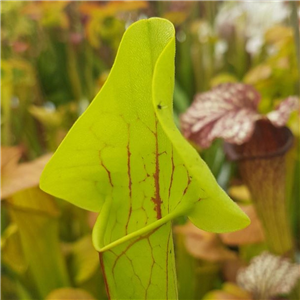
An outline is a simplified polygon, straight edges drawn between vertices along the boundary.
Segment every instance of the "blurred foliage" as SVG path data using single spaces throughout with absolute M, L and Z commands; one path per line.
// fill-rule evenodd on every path
M 297 4 L 279 3 L 266 4 L 234 2 L 178 1 L 92 1 L 6 1 L 1 3 L 1 128 L 2 142 L 1 179 L 2 191 L 1 232 L 2 270 L 1 277 L 2 299 L 106 299 L 105 288 L 99 265 L 97 252 L 92 247 L 90 235 L 94 220 L 94 216 L 59 199 L 55 199 L 38 189 L 39 175 L 44 165 L 60 143 L 72 125 L 89 104 L 104 83 L 114 60 L 122 34 L 131 23 L 139 19 L 154 16 L 164 17 L 172 21 L 177 31 L 176 78 L 174 97 L 175 120 L 179 126 L 180 114 L 189 107 L 195 94 L 207 90 L 220 83 L 241 81 L 253 85 L 263 97 L 259 107 L 261 113 L 270 112 L 283 98 L 299 93 L 299 46 L 295 40 L 299 26 L 290 16 L 290 11 L 297 8 Z M 241 184 L 235 165 L 227 162 L 221 141 L 217 141 L 206 151 L 199 149 L 218 181 L 245 210 L 253 221 L 252 226 L 240 233 L 217 236 L 183 229 L 174 231 L 180 299 L 252 299 L 250 295 L 236 286 L 236 274 L 238 269 L 264 250 L 265 245 L 260 234 L 259 220 L 253 211 L 249 194 Z M 295 150 L 289 158 L 289 165 L 293 167 L 289 174 L 290 219 L 295 241 L 295 257 L 299 258 L 300 236 L 299 182 L 299 151 Z M 299 142 L 299 111 L 293 114 L 288 124 Z M 207 256 L 207 252 L 219 258 L 214 260 Z

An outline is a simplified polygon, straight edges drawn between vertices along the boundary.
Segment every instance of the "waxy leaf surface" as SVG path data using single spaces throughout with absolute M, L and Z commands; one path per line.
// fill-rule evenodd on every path
M 77 121 L 46 167 L 41 179 L 41 189 L 68 201 L 85 209 L 100 213 L 94 228 L 93 237 L 94 246 L 100 253 L 100 259 L 106 279 L 109 296 L 114 299 L 173 299 L 177 297 L 172 235 L 170 222 L 174 217 L 186 214 L 199 227 L 209 231 L 222 232 L 235 230 L 245 227 L 248 223 L 248 219 L 217 184 L 210 171 L 194 149 L 187 143 L 174 124 L 172 103 L 174 79 L 175 32 L 172 23 L 163 19 L 154 18 L 147 20 L 142 20 L 130 26 L 124 35 L 113 67 L 107 81 L 88 109 Z

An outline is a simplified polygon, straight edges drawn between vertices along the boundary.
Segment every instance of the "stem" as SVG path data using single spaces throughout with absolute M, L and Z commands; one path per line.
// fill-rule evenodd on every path
M 256 122 L 254 133 L 249 141 L 239 146 L 227 144 L 226 152 L 231 159 L 239 160 L 239 167 L 241 175 L 245 183 L 248 187 L 251 193 L 253 202 L 256 208 L 257 213 L 263 224 L 265 232 L 266 241 L 269 248 L 273 253 L 280 255 L 287 254 L 291 255 L 293 248 L 293 240 L 289 220 L 287 194 L 287 184 L 286 155 L 293 143 L 293 135 L 287 127 L 274 127 L 269 121 L 261 120 Z
M 71 45 L 67 45 L 68 63 L 67 61 L 68 69 L 68 73 L 70 80 L 71 85 L 72 87 L 72 91 L 73 95 L 77 102 L 77 104 L 80 100 L 82 96 L 82 92 L 81 83 L 78 73 L 76 57 L 76 54 L 74 50 Z
M 291 251 L 293 246 L 285 196 L 285 162 L 283 157 L 275 157 L 277 158 L 246 161 L 240 163 L 240 169 L 243 177 L 251 192 L 253 202 L 264 227 L 267 245 L 273 253 L 281 255 Z

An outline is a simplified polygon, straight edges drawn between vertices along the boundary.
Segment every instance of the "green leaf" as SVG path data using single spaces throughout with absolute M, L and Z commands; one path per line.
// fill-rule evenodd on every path
M 47 296 L 46 300 L 95 300 L 95 298 L 83 289 L 69 288 L 63 288 L 61 289 L 57 289 L 53 291 Z
M 26 262 L 33 277 L 34 284 L 37 289 L 41 299 L 44 299 L 51 290 L 69 285 L 69 281 L 65 264 L 61 251 L 58 236 L 58 211 L 53 198 L 40 190 L 39 188 L 35 187 L 18 192 L 9 198 L 5 203 L 8 209 L 13 222 L 17 225 L 20 241 Z
M 74 277 L 74 280 L 77 285 L 81 284 L 86 281 L 94 275 L 96 271 L 99 267 L 99 261 L 97 253 L 95 251 L 91 241 L 92 241 L 91 236 L 87 235 L 82 238 L 74 243 L 71 247 L 71 257 L 70 261 L 72 273 Z
M 15 224 L 10 224 L 5 230 L 1 238 L 1 246 L 2 262 L 18 274 L 21 274 L 25 272 L 28 266 L 28 264 L 25 259 L 21 243 L 17 225 Z
M 146 298 L 177 298 L 172 235 L 171 234 L 171 220 L 180 215 L 187 215 L 198 226 L 206 230 L 220 232 L 235 230 L 245 227 L 249 223 L 248 219 L 217 184 L 209 169 L 196 152 L 181 135 L 173 121 L 173 108 L 172 101 L 174 81 L 175 32 L 172 23 L 163 19 L 154 18 L 137 22 L 125 32 L 112 70 L 104 86 L 84 114 L 77 121 L 44 170 L 40 184 L 43 190 L 83 208 L 100 213 L 93 232 L 94 247 L 100 252 L 100 259 L 105 276 L 108 290 L 111 298 L 135 299 Z

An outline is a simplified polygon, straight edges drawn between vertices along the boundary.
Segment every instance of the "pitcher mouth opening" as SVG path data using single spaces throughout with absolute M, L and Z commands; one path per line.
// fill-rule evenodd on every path
M 294 137 L 292 133 L 288 127 L 276 127 L 269 121 L 265 119 L 261 119 L 256 122 L 255 128 L 252 136 L 250 140 L 240 145 L 232 144 L 224 142 L 224 150 L 229 160 L 234 161 L 250 160 L 263 159 L 270 159 L 276 157 L 282 156 L 293 146 Z

